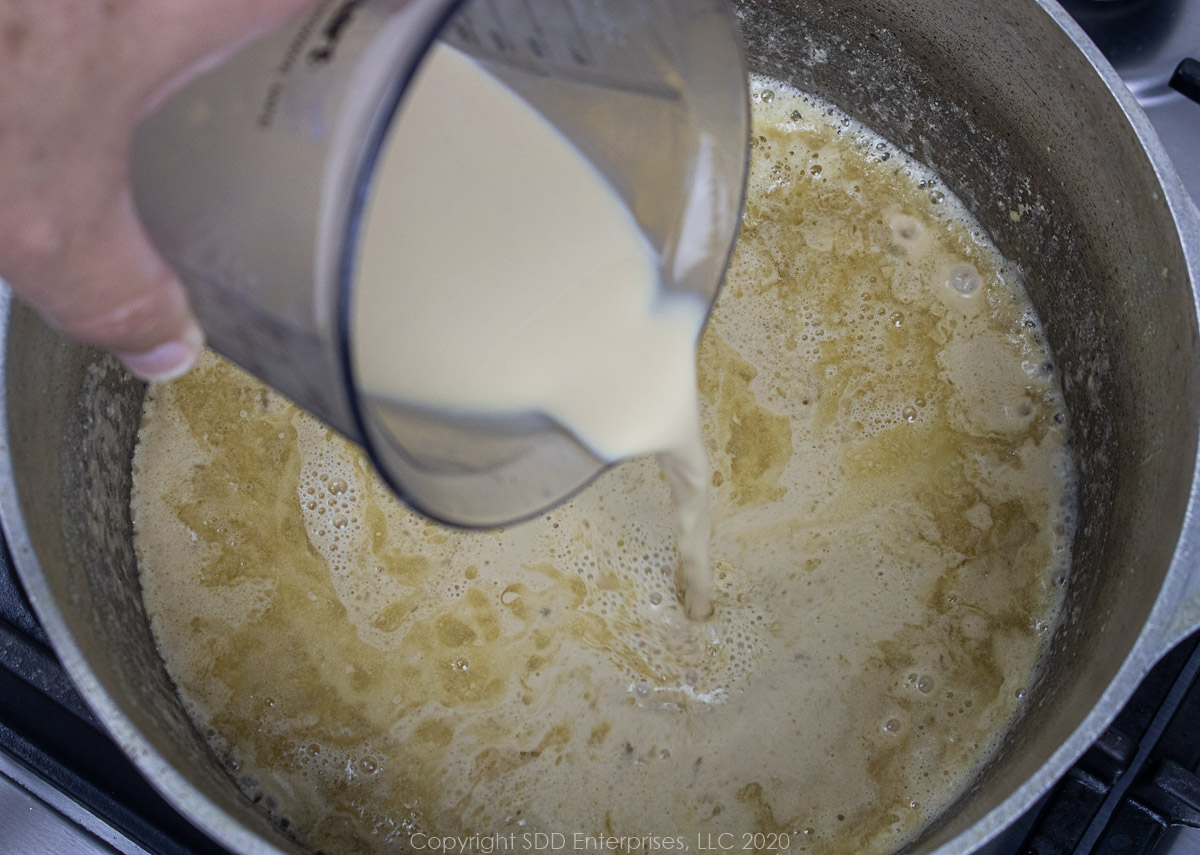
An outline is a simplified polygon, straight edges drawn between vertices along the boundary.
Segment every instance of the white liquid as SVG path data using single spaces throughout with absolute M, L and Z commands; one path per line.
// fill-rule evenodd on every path
M 379 164 L 359 258 L 358 291 L 354 310 L 356 358 L 363 387 L 374 396 L 453 412 L 496 416 L 540 412 L 552 417 L 601 458 L 612 461 L 660 452 L 680 511 L 679 547 L 688 615 L 705 618 L 709 612 L 707 464 L 700 435 L 695 358 L 706 307 L 700 298 L 662 293 L 656 256 L 630 214 L 603 178 L 551 124 L 468 58 L 445 46 L 432 49 L 402 106 Z

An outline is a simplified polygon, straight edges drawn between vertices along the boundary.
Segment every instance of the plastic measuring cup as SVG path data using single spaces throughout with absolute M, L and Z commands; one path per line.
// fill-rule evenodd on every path
M 542 413 L 521 413 L 501 420 L 446 414 L 390 402 L 384 416 L 358 387 L 353 367 L 351 307 L 358 229 L 377 157 L 404 92 L 425 52 L 438 38 L 467 53 L 554 124 L 610 182 L 658 254 L 664 286 L 714 299 L 737 228 L 745 180 L 749 115 L 744 64 L 732 9 L 722 0 L 328 0 L 281 31 L 255 43 L 177 93 L 141 124 L 134 141 L 131 172 L 136 203 L 152 239 L 181 276 L 212 347 L 362 446 L 393 491 L 414 508 L 439 521 L 469 527 L 499 526 L 533 515 L 563 500 L 609 465 Z M 707 227 L 691 228 L 698 215 Z

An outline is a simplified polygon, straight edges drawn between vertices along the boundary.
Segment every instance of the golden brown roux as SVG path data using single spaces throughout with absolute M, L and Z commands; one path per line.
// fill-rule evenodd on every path
M 756 80 L 752 181 L 739 248 L 699 353 L 711 475 L 716 614 L 703 625 L 687 621 L 674 598 L 669 492 L 652 460 L 624 464 L 546 518 L 500 532 L 464 534 L 439 529 L 395 505 L 356 450 L 225 363 L 212 359 L 191 375 L 149 394 L 135 464 L 134 514 L 144 593 L 161 651 L 196 720 L 248 790 L 308 844 L 332 852 L 391 851 L 414 832 L 445 834 L 548 832 L 668 836 L 756 830 L 787 832 L 793 851 L 886 852 L 916 831 L 959 791 L 1013 714 L 1054 616 L 1071 527 L 1061 396 L 1014 269 L 978 239 L 956 202 L 886 144 L 777 84 Z

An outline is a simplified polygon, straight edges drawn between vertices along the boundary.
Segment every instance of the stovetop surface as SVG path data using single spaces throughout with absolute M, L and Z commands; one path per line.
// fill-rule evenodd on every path
M 0 541 L 0 855 L 66 855 L 119 852 L 123 855 L 229 855 L 164 802 L 109 738 L 76 691 L 49 647 L 49 640 L 36 621 L 13 570 L 7 547 Z
M 1192 198 L 1200 203 L 1200 154 L 1196 151 L 1200 138 L 1200 106 L 1171 85 L 1174 73 L 1184 59 L 1200 60 L 1200 0 L 1062 0 L 1064 6 L 1075 18 L 1113 65 L 1151 120 Z
M 60 667 L 17 582 L 6 548 L 0 550 L 0 854 L 34 855 L 93 853 L 132 855 L 229 855 L 164 802 L 104 733 Z M 984 850 L 985 855 L 1064 855 L 1090 853 L 1177 855 L 1200 852 L 1200 636 L 1188 638 L 1161 661 L 1111 727 L 1037 806 Z M 1200 0 L 1064 0 L 1064 4 L 1109 58 L 1146 111 L 1194 199 L 1200 200 L 1200 106 L 1169 85 L 1182 59 L 1200 56 Z

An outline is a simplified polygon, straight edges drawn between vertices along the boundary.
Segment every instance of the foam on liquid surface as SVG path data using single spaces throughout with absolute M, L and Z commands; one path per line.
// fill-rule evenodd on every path
M 755 81 L 752 180 L 739 246 L 700 350 L 699 375 L 711 484 L 715 616 L 705 624 L 687 621 L 674 595 L 675 550 L 669 486 L 652 460 L 623 464 L 546 518 L 500 532 L 467 534 L 439 529 L 395 504 L 354 448 L 219 360 L 149 394 L 135 462 L 134 520 L 144 595 L 158 643 L 194 717 L 246 788 L 303 841 L 330 852 L 393 851 L 414 832 L 449 834 L 532 832 L 682 836 L 694 851 L 697 832 L 786 832 L 795 852 L 888 852 L 921 828 L 960 790 L 1013 715 L 1053 621 L 1073 523 L 1062 398 L 1017 271 L 977 237 L 967 213 L 933 178 L 880 140 L 778 83 Z

